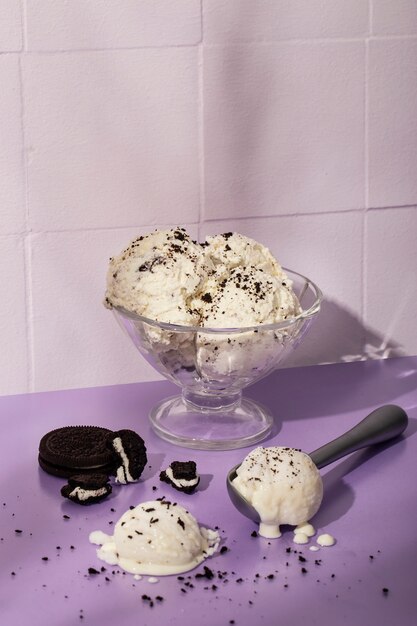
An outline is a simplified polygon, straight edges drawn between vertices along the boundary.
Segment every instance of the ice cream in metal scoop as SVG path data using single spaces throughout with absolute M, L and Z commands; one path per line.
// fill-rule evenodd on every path
M 242 462 L 231 469 L 227 476 L 227 487 L 230 499 L 238 510 L 244 515 L 260 525 L 259 534 L 265 537 L 271 538 L 280 537 L 280 524 L 300 525 L 311 518 L 319 509 L 323 493 L 322 481 L 318 470 L 339 459 L 359 449 L 384 442 L 400 435 L 406 428 L 408 421 L 407 413 L 397 405 L 385 405 L 375 410 L 349 431 L 309 454 L 293 448 L 280 447 L 256 448 Z

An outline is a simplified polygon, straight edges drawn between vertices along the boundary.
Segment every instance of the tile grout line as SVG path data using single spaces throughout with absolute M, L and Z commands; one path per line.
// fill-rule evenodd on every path
M 98 48 L 77 48 L 44 50 L 40 49 L 37 50 L 28 48 L 24 51 L 29 55 L 40 56 L 65 55 L 89 53 L 99 53 L 139 51 L 148 50 L 171 50 L 189 48 L 198 48 L 200 42 L 192 42 L 180 44 L 155 44 L 132 46 L 119 47 L 117 46 L 111 47 L 113 46 Z
M 198 236 L 200 240 L 200 231 L 201 225 L 204 220 L 205 210 L 205 166 L 204 123 L 204 103 L 203 80 L 203 65 L 204 57 L 203 44 L 201 44 L 199 48 L 198 64 L 199 68 L 198 101 L 198 135 L 199 177 L 199 201 L 198 224 Z
M 21 16 L 22 36 L 22 40 L 23 48 L 22 52 L 26 51 L 28 47 L 27 42 L 27 0 L 22 0 L 21 7 Z
M 396 209 L 394 210 L 411 209 L 409 208 L 417 209 L 417 201 L 416 203 L 410 204 L 406 204 L 395 206 L 396 205 L 383 206 L 379 207 L 375 206 L 370 206 L 366 208 L 366 212 L 369 213 L 375 211 L 382 211 Z
M 200 26 L 201 30 L 200 37 L 200 42 L 198 48 L 198 126 L 197 130 L 198 142 L 198 158 L 199 194 L 198 223 L 197 230 L 198 242 L 201 238 L 201 226 L 205 210 L 205 158 L 204 135 L 204 83 L 203 71 L 204 55 L 204 30 L 203 7 L 203 0 L 200 0 Z
M 390 34 L 378 35 L 368 34 L 368 36 L 360 35 L 356 37 L 323 37 L 297 38 L 262 40 L 249 40 L 205 43 L 206 46 L 214 48 L 218 47 L 261 46 L 265 47 L 269 46 L 291 44 L 289 45 L 306 44 L 344 43 L 361 42 L 367 39 L 378 40 L 410 40 L 417 39 L 417 34 Z M 25 50 L 28 54 L 35 55 L 61 55 L 82 53 L 130 51 L 170 49 L 199 47 L 203 40 L 196 42 L 191 42 L 179 44 L 170 43 L 164 44 L 148 44 L 133 46 L 115 46 L 91 48 L 45 49 L 28 49 L 26 44 Z M 18 51 L 2 51 L 0 54 L 5 53 L 15 53 Z
M 367 213 L 394 210 L 399 211 L 413 209 L 417 210 L 417 203 L 408 205 L 388 206 L 363 208 L 339 210 L 320 211 L 314 212 L 277 214 L 273 215 L 257 215 L 239 216 L 217 217 L 202 219 L 201 224 L 216 222 L 221 222 L 259 220 L 259 219 L 266 220 L 311 217 L 329 215 Z M 174 228 L 178 222 L 163 222 L 155 224 L 133 224 L 122 226 L 105 226 L 74 228 L 50 229 L 45 230 L 34 228 L 30 229 L 30 235 L 57 234 L 65 234 L 89 232 L 95 233 L 110 231 L 119 231 L 136 229 L 141 228 L 150 228 L 161 227 Z M 22 236 L 29 233 L 25 230 L 20 231 L 0 232 L 0 239 L 11 237 Z M 185 221 L 181 223 L 191 226 L 199 226 L 199 221 Z
M 22 61 L 23 61 L 23 53 L 19 57 L 19 76 L 20 98 L 20 112 L 22 145 L 21 164 L 23 171 L 24 195 L 24 205 L 25 213 L 24 217 L 25 227 L 25 231 L 20 235 L 23 235 L 24 275 L 25 299 L 25 333 L 27 356 L 27 384 L 29 392 L 33 391 L 34 373 L 34 352 L 33 329 L 33 301 L 32 278 L 32 265 L 29 223 L 28 179 L 27 139 L 25 125 L 25 108 L 24 85 Z
M 365 207 L 362 218 L 362 283 L 361 306 L 361 318 L 363 328 L 366 329 L 367 307 L 367 283 L 368 251 L 367 247 L 368 235 L 368 211 L 370 203 L 370 183 L 369 178 L 370 174 L 369 159 L 369 94 L 370 62 L 369 55 L 370 41 L 373 31 L 373 0 L 369 0 L 368 13 L 368 36 L 365 42 L 365 64 L 364 87 L 364 147 L 365 153 L 364 157 L 365 193 Z M 364 351 L 367 339 L 365 330 L 363 340 L 363 349 Z
M 338 210 L 328 210 L 305 212 L 299 212 L 267 215 L 263 214 L 259 215 L 232 215 L 225 217 L 214 217 L 205 219 L 203 223 L 217 222 L 242 221 L 257 219 L 267 220 L 278 219 L 291 218 L 310 217 L 326 215 L 334 215 L 355 213 L 359 213 L 363 211 L 362 206 L 357 208 Z
M 369 36 L 365 42 L 365 74 L 364 113 L 365 118 L 364 121 L 364 138 L 365 160 L 364 164 L 365 168 L 365 210 L 368 210 L 370 203 L 370 195 L 369 174 L 370 170 L 369 165 L 369 89 L 370 67 L 369 51 L 370 43 L 370 38 L 373 28 L 373 0 L 369 0 Z
M 232 47 L 279 46 L 287 44 L 295 45 L 337 43 L 344 44 L 342 43 L 362 42 L 368 40 L 382 41 L 389 40 L 417 40 L 417 34 L 411 34 L 399 35 L 395 34 L 377 35 L 370 34 L 366 37 L 363 36 L 342 38 L 333 37 L 315 38 L 302 38 L 267 40 L 245 40 L 233 42 L 220 42 L 204 43 L 206 47 L 216 48 L 221 47 Z M 120 47 L 116 46 L 112 46 L 100 48 L 76 48 L 70 49 L 32 50 L 28 48 L 27 39 L 27 32 L 24 14 L 22 23 L 23 45 L 23 50 L 0 50 L 0 55 L 16 54 L 20 54 L 22 51 L 29 55 L 64 55 L 85 53 L 106 52 L 140 51 L 143 50 L 164 50 L 188 48 L 197 48 L 201 45 L 202 41 L 192 43 L 174 44 L 154 44 Z
M 412 40 L 417 39 L 417 33 L 407 34 L 387 34 L 377 35 L 369 33 L 350 37 L 326 37 L 294 38 L 272 39 L 268 40 L 264 39 L 254 40 L 227 41 L 211 42 L 206 43 L 206 46 L 214 48 L 223 47 L 260 46 L 268 46 L 288 44 L 309 44 L 342 43 L 358 43 L 368 40 L 366 39 L 377 40 Z

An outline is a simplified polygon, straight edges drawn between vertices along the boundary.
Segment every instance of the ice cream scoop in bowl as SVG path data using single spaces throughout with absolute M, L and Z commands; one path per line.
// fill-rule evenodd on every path
M 395 405 L 385 405 L 375 410 L 350 430 L 311 453 L 306 454 L 297 449 L 281 447 L 259 448 L 251 452 L 242 462 L 231 469 L 227 476 L 227 489 L 232 502 L 239 512 L 259 525 L 259 534 L 269 538 L 280 537 L 279 524 L 299 525 L 307 522 L 317 511 L 321 503 L 323 488 L 318 470 L 354 451 L 387 441 L 400 435 L 407 427 L 408 417 L 403 409 Z
M 320 309 L 321 295 L 320 289 L 308 278 L 296 272 L 283 268 L 301 307 L 299 314 L 277 323 L 231 328 L 188 326 L 157 321 L 126 310 L 119 306 L 113 306 L 113 310 L 120 325 L 146 360 L 160 373 L 182 389 L 181 395 L 164 399 L 153 408 L 150 414 L 151 426 L 160 437 L 181 446 L 202 449 L 231 449 L 251 445 L 262 440 L 270 433 L 274 419 L 265 408 L 252 400 L 242 397 L 242 389 L 271 373 L 299 343 Z

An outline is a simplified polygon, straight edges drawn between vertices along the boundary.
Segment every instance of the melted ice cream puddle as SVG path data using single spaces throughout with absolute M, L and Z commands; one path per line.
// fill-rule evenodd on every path
M 319 535 L 317 538 L 317 543 L 321 546 L 329 547 L 334 545 L 336 540 L 333 536 L 327 533 L 326 533 Z
M 217 551 L 220 540 L 219 534 L 215 531 L 199 526 L 195 518 L 180 505 L 164 500 L 144 502 L 123 514 L 115 526 L 114 535 L 108 535 L 100 531 L 93 531 L 89 537 L 90 542 L 101 546 L 97 551 L 97 556 L 108 564 L 117 565 L 131 574 L 158 576 L 183 573 L 192 569 Z

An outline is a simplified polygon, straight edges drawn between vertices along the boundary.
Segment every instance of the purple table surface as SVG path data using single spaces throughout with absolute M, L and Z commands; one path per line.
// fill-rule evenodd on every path
M 411 420 L 404 436 L 393 443 L 355 453 L 322 471 L 326 495 L 313 523 L 319 532 L 329 532 L 337 538 L 337 545 L 313 552 L 292 542 L 293 533 L 288 527 L 281 538 L 271 541 L 250 536 L 256 526 L 236 511 L 228 499 L 225 483 L 226 471 L 246 455 L 248 448 L 226 452 L 191 451 L 164 443 L 151 431 L 146 417 L 154 402 L 176 391 L 170 383 L 162 382 L 33 394 L 0 398 L 2 433 L 0 517 L 0 624 L 52 625 L 154 624 L 245 625 L 354 624 L 358 626 L 414 626 L 417 622 L 417 491 L 415 486 L 417 465 L 417 356 L 385 360 L 279 370 L 245 392 L 269 407 L 276 417 L 275 431 L 263 445 L 287 445 L 311 451 L 350 428 L 378 406 L 392 402 L 406 409 Z M 203 566 L 187 574 L 182 582 L 175 576 L 161 577 L 153 585 L 146 576 L 139 581 L 111 566 L 99 574 L 89 574 L 89 567 L 103 567 L 87 537 L 96 528 L 111 533 L 112 525 L 130 505 L 164 496 L 185 505 L 203 525 L 220 527 L 222 542 L 229 549 L 205 562 L 214 571 L 214 579 L 194 578 Z M 142 434 L 147 443 L 149 463 L 139 483 L 127 486 L 115 486 L 109 499 L 86 508 L 63 499 L 59 492 L 64 480 L 45 474 L 37 465 L 38 441 L 50 429 L 69 424 L 99 424 L 113 429 L 131 428 Z M 191 496 L 180 494 L 159 480 L 159 471 L 173 460 L 195 458 L 202 476 L 201 489 Z M 154 600 L 154 607 L 141 596 L 146 595 Z

